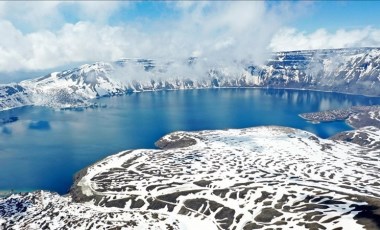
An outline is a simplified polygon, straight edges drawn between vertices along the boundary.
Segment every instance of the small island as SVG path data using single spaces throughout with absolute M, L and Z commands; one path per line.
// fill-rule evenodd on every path
M 306 113 L 299 114 L 299 116 L 306 120 L 310 121 L 314 123 L 324 122 L 328 122 L 342 120 L 346 120 L 347 124 L 355 128 L 359 128 L 367 126 L 374 126 L 380 128 L 380 105 L 375 105 L 373 106 L 354 106 L 343 109 L 338 109 L 322 111 L 318 112 Z

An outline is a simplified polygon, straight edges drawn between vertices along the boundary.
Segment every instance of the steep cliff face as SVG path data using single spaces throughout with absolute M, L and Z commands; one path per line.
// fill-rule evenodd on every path
M 197 65 L 198 59 L 192 58 L 178 65 L 172 62 L 165 62 L 146 59 L 124 59 L 111 63 L 100 62 L 89 65 L 84 65 L 74 69 L 51 74 L 36 79 L 23 81 L 18 84 L 0 85 L 0 94 L 2 98 L 0 109 L 4 109 L 27 105 L 38 105 L 56 107 L 66 107 L 85 106 L 90 104 L 89 100 L 100 97 L 118 95 L 128 92 L 138 92 L 152 90 L 207 88 L 230 87 L 267 87 L 308 89 L 380 96 L 380 48 L 358 48 L 356 49 L 321 50 L 284 52 L 274 53 L 272 57 L 265 65 L 257 66 L 246 64 L 232 64 L 220 67 L 201 66 Z
M 362 48 L 358 49 L 317 50 L 309 51 L 299 51 L 278 53 L 274 55 L 273 60 L 270 60 L 259 75 L 261 80 L 262 85 L 273 87 L 283 87 L 298 88 L 313 89 L 342 92 L 373 95 L 380 96 L 380 49 L 376 48 Z

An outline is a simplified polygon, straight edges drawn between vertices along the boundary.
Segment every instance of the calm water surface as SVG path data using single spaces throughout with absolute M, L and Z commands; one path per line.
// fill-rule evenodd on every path
M 23 191 L 39 189 L 47 189 L 63 194 L 67 192 L 72 183 L 73 174 L 88 165 L 109 155 L 126 149 L 145 148 L 154 148 L 154 142 L 164 135 L 173 131 L 182 130 L 188 131 L 210 129 L 241 128 L 264 125 L 276 125 L 287 126 L 307 130 L 325 138 L 342 131 L 351 130 L 344 122 L 334 122 L 315 124 L 307 122 L 299 117 L 299 113 L 310 112 L 356 105 L 365 105 L 380 104 L 380 98 L 374 98 L 333 93 L 291 90 L 261 89 L 208 89 L 202 90 L 147 92 L 109 98 L 104 98 L 97 101 L 108 106 L 106 108 L 88 109 L 81 111 L 68 110 L 64 111 L 40 107 L 26 107 L 0 113 L 0 119 L 15 116 L 20 119 L 16 122 L 0 125 L 0 190 L 10 190 Z

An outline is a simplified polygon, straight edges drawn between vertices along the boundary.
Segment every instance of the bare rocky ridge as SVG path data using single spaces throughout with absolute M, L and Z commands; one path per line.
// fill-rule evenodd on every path
M 69 196 L 63 197 L 47 192 L 38 192 L 21 195 L 16 195 L 0 200 L 0 226 L 6 229 L 57 228 L 64 226 L 70 229 L 93 226 L 109 229 L 124 226 L 135 228 L 145 226 L 149 229 L 255 229 L 279 228 L 288 229 L 380 229 L 380 186 L 378 173 L 380 169 L 379 152 L 380 129 L 371 126 L 345 133 L 331 140 L 321 139 L 310 133 L 296 129 L 272 126 L 243 129 L 190 132 L 176 132 L 163 137 L 156 144 L 164 149 L 158 150 L 142 149 L 122 152 L 111 156 L 92 165 L 78 173 Z

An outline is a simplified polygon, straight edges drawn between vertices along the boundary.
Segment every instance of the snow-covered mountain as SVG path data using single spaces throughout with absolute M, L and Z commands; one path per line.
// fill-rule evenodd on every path
M 87 106 L 89 99 L 123 93 L 125 90 L 124 86 L 120 83 L 113 80 L 112 79 L 111 75 L 113 68 L 111 64 L 103 63 L 96 63 L 91 65 L 84 65 L 74 69 L 61 72 L 55 72 L 43 77 L 30 80 L 22 81 L 19 85 L 29 90 L 29 97 L 33 104 L 55 107 Z
M 23 194 L 15 194 L 0 200 L 0 229 L 119 229 L 210 229 L 380 229 L 380 188 L 379 179 L 380 163 L 379 159 L 380 139 L 380 129 L 373 127 L 367 127 L 337 135 L 332 140 L 322 139 L 308 132 L 289 128 L 272 126 L 241 129 L 192 132 L 177 132 L 164 136 L 156 144 L 163 149 L 145 149 L 124 151 L 106 158 L 84 169 L 77 174 L 69 195 L 63 197 L 49 192 L 38 192 Z
M 1 110 L 27 105 L 36 105 L 56 107 L 60 108 L 65 107 L 87 106 L 91 104 L 90 100 L 104 96 L 120 95 L 129 92 L 138 92 L 151 90 L 183 89 L 229 87 L 266 87 L 311 89 L 380 96 L 380 48 L 358 48 L 354 49 L 319 50 L 284 52 L 274 53 L 265 65 L 255 66 L 246 62 L 244 64 L 235 62 L 216 67 L 205 65 L 204 61 L 196 58 L 191 58 L 182 62 L 142 59 L 124 59 L 111 63 L 100 62 L 89 65 L 83 65 L 75 69 L 52 73 L 43 77 L 23 81 L 17 84 L 0 85 L 0 106 Z
M 310 51 L 298 51 L 277 53 L 272 60 L 269 61 L 260 74 L 261 81 L 263 85 L 271 87 L 284 87 L 312 89 L 369 95 L 380 96 L 380 48 L 359 48 L 355 49 L 314 50 Z

